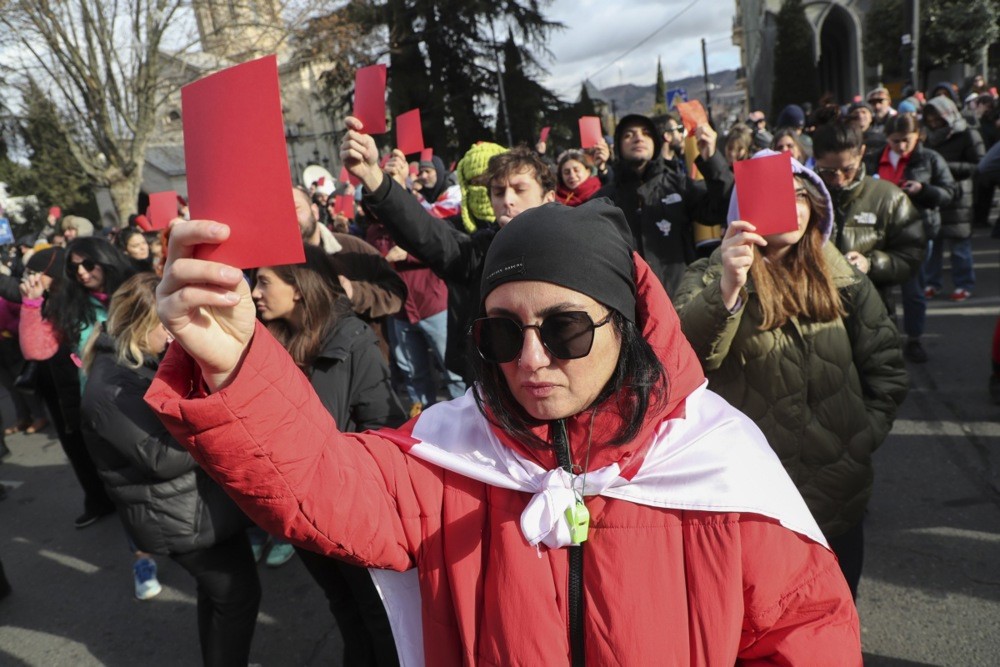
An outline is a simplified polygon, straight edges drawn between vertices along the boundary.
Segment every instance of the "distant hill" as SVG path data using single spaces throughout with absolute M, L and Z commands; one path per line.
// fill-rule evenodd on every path
M 588 91 L 592 98 L 603 100 L 611 107 L 613 103 L 616 114 L 619 118 L 629 113 L 648 114 L 653 107 L 655 95 L 655 84 L 641 86 L 626 84 L 598 89 L 588 83 Z M 731 69 L 709 74 L 710 82 L 716 86 L 712 91 L 714 97 L 730 97 L 736 90 L 737 70 Z M 689 99 L 697 98 L 704 101 L 704 78 L 700 75 L 667 82 L 667 90 L 682 88 L 686 90 Z

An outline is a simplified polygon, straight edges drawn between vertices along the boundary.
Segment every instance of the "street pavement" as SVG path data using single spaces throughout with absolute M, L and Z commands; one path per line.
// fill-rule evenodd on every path
M 992 666 L 1000 663 L 1000 406 L 992 404 L 987 388 L 992 333 L 1000 308 L 1000 243 L 977 231 L 975 257 L 978 281 L 973 299 L 957 305 L 941 297 L 931 302 L 925 344 L 931 360 L 923 365 L 909 364 L 912 388 L 891 435 L 876 454 L 876 484 L 865 527 L 867 553 L 858 600 L 866 665 L 878 667 L 943 666 Z M 82 509 L 78 485 L 52 433 L 8 437 L 12 455 L 0 464 L 0 480 L 8 489 L 8 498 L 0 503 L 0 557 L 15 591 L 0 603 L 0 666 L 182 666 L 199 664 L 193 579 L 166 557 L 158 558 L 163 593 L 151 601 L 139 602 L 132 596 L 131 559 L 120 523 L 113 516 L 80 531 L 71 524 Z M 322 596 L 297 558 L 277 570 L 260 566 L 263 599 L 250 662 L 269 667 L 339 664 L 341 641 Z M 8 397 L 0 397 L 5 424 L 14 421 Z

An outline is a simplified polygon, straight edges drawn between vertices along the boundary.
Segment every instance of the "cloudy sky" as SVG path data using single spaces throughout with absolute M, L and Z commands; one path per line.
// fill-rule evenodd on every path
M 561 22 L 567 27 L 552 34 L 549 47 L 555 58 L 551 61 L 541 58 L 550 75 L 542 81 L 565 100 L 576 99 L 582 80 L 588 77 L 598 89 L 625 83 L 647 85 L 655 82 L 657 56 L 661 57 L 667 81 L 702 74 L 700 39 L 706 38 L 709 70 L 714 71 L 739 67 L 739 49 L 730 43 L 735 0 L 700 0 L 675 19 L 670 20 L 691 4 L 690 0 L 554 0 L 543 12 L 551 20 Z M 672 21 L 629 55 L 625 53 L 668 21 Z

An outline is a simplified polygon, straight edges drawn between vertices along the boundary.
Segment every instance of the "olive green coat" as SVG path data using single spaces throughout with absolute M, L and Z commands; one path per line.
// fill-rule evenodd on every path
M 872 452 L 885 440 L 908 387 L 898 335 L 872 282 L 851 267 L 831 243 L 825 243 L 824 254 L 848 314 L 834 322 L 818 323 L 794 319 L 781 328 L 761 332 L 761 311 L 752 283 L 742 292 L 743 306 L 731 314 L 722 303 L 720 284 L 722 268 L 720 251 L 689 266 L 675 300 L 684 331 L 700 358 L 712 389 L 756 422 L 769 441 L 828 539 L 842 534 L 861 520 L 873 486 Z

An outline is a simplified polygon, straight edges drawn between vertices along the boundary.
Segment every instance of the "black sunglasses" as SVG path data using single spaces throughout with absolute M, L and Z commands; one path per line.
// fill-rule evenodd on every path
M 86 272 L 90 273 L 97 267 L 97 263 L 91 259 L 85 259 L 80 262 L 70 262 L 69 266 L 71 270 L 71 274 L 75 274 L 79 272 L 79 267 L 82 266 Z
M 589 354 L 593 343 L 595 330 L 611 321 L 612 313 L 596 324 L 587 313 L 582 311 L 567 311 L 546 316 L 540 325 L 522 325 L 507 317 L 488 317 L 476 319 L 471 328 L 472 337 L 480 356 L 486 361 L 493 363 L 507 363 L 517 358 L 522 348 L 526 329 L 537 329 L 543 345 L 555 358 L 566 360 L 581 358 Z

